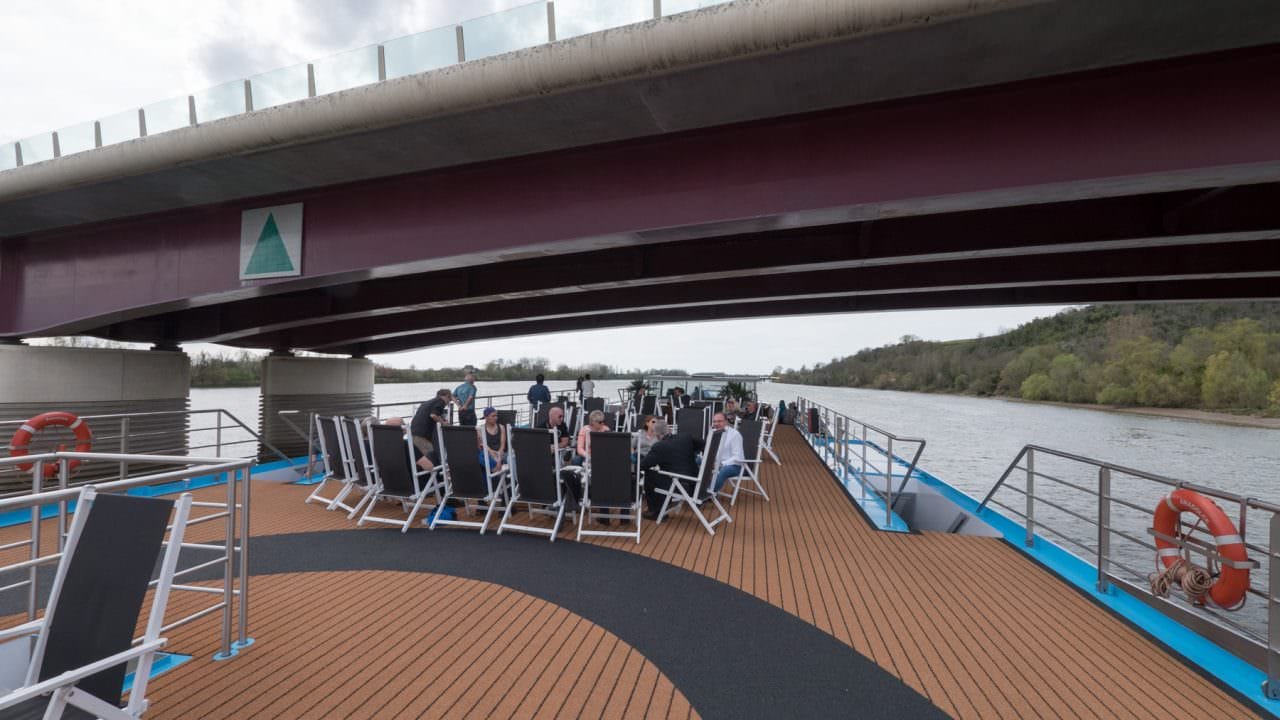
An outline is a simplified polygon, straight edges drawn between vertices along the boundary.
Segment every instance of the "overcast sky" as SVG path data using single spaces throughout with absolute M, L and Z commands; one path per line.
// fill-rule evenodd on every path
M 520 0 L 259 0 L 0 0 L 0 140 L 8 141 L 102 117 L 239 78 L 523 4 Z M 683 367 L 689 370 L 767 371 L 776 366 L 796 367 L 892 342 L 908 333 L 928 339 L 952 339 L 993 333 L 1060 310 L 1058 306 L 799 317 L 688 324 L 560 334 L 463 344 L 377 357 L 378 361 L 398 366 L 480 365 L 494 358 L 545 357 L 556 363 L 603 362 L 622 367 Z M 583 2 L 566 0 L 565 7 Z

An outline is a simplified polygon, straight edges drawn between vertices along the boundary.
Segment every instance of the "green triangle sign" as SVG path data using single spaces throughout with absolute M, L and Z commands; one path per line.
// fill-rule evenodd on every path
M 267 219 L 256 243 L 244 274 L 249 275 L 282 272 L 291 272 L 295 269 L 280 234 L 273 215 L 269 213 Z

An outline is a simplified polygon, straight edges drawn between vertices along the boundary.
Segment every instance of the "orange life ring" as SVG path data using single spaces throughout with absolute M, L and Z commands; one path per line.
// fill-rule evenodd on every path
M 35 433 L 47 427 L 66 427 L 74 432 L 76 439 L 75 452 L 91 452 L 92 434 L 88 425 L 74 414 L 60 411 L 51 411 L 35 416 L 20 426 L 13 436 L 9 445 L 10 457 L 19 457 L 29 454 L 30 443 Z M 58 471 L 58 463 L 47 463 L 44 468 L 44 477 L 49 478 L 57 477 Z M 78 458 L 68 461 L 68 471 L 73 471 L 82 463 Z M 18 466 L 20 471 L 30 471 L 35 463 L 25 463 Z
M 1248 561 L 1243 540 L 1225 513 L 1211 500 L 1195 492 L 1181 488 L 1173 491 L 1156 505 L 1153 527 L 1156 532 L 1157 557 L 1166 568 L 1179 561 L 1180 551 L 1178 546 L 1160 536 L 1177 537 L 1179 528 L 1179 517 L 1182 512 L 1192 512 L 1202 520 L 1214 537 L 1218 552 L 1223 558 L 1240 563 Z M 1249 584 L 1249 569 L 1229 566 L 1224 564 L 1217 579 L 1210 588 L 1207 597 L 1214 605 L 1224 609 L 1236 609 L 1245 597 Z

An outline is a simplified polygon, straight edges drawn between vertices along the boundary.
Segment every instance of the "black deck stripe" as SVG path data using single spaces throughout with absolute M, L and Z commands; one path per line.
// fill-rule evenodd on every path
M 610 631 L 652 662 L 684 695 L 703 718 L 791 717 L 938 718 L 948 717 L 915 690 L 845 644 L 799 618 L 736 588 L 663 562 L 599 546 L 514 535 L 495 536 L 456 531 L 416 531 L 405 535 L 393 530 L 351 530 L 254 537 L 250 552 L 252 574 L 370 570 L 429 572 L 475 579 L 502 585 L 558 605 Z

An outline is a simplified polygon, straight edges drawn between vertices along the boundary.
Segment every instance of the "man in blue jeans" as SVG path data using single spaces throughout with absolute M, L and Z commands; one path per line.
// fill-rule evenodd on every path
M 734 427 L 730 426 L 724 413 L 716 413 L 713 419 L 713 429 L 722 433 L 716 459 L 717 472 L 713 484 L 713 490 L 718 493 L 730 477 L 736 477 L 741 473 L 744 456 L 742 436 Z

